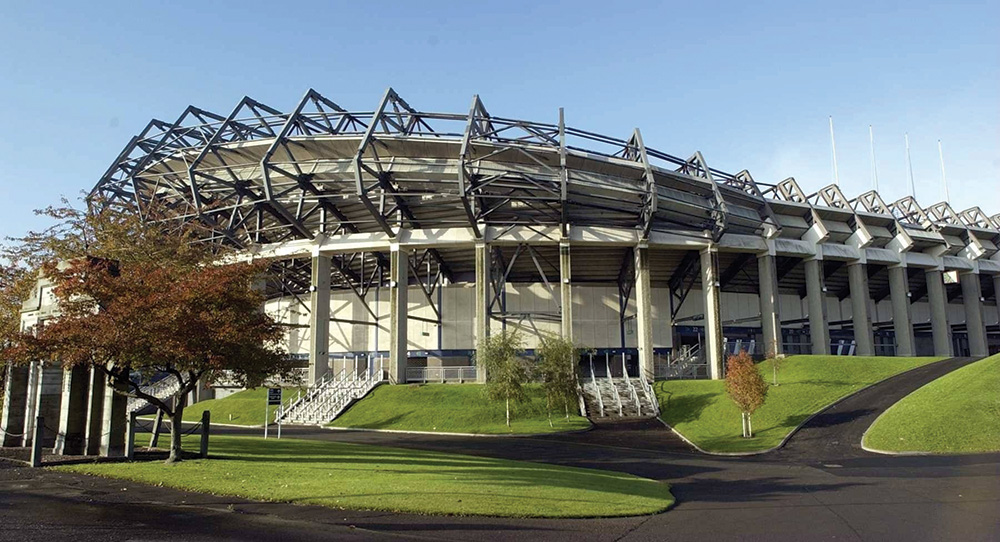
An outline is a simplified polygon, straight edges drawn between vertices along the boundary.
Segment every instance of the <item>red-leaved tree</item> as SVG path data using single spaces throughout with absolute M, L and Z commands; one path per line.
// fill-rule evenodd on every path
M 196 233 L 185 227 L 166 228 L 167 223 L 109 209 L 92 213 L 63 208 L 47 211 L 59 224 L 46 232 L 30 234 L 7 251 L 15 255 L 42 254 L 45 260 L 35 262 L 54 284 L 60 315 L 31 332 L 8 334 L 3 356 L 8 361 L 24 363 L 39 359 L 60 362 L 64 367 L 83 366 L 99 369 L 118 393 L 148 401 L 172 420 L 169 463 L 181 460 L 181 423 L 187 395 L 201 382 L 210 384 L 221 378 L 252 388 L 271 376 L 285 376 L 291 368 L 280 346 L 283 333 L 278 323 L 263 312 L 264 294 L 252 286 L 267 269 L 262 263 L 237 263 L 216 248 L 197 242 Z M 169 373 L 181 384 L 173 396 L 162 400 L 142 390 L 154 374 Z
M 741 411 L 743 438 L 752 438 L 751 414 L 765 403 L 768 388 L 766 382 L 748 353 L 741 350 L 738 354 L 729 356 L 727 361 L 726 390 L 729 396 Z

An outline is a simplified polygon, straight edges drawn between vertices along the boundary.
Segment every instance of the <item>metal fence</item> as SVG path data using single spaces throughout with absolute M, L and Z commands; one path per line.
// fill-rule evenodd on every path
M 458 366 L 456 367 L 408 367 L 406 370 L 406 382 L 413 382 L 422 383 L 433 382 L 456 382 L 460 383 L 469 382 L 475 382 L 477 377 L 475 366 Z

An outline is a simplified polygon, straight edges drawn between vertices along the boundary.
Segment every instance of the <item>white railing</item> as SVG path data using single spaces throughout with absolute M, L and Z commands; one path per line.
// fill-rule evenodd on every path
M 592 384 L 593 391 L 597 398 L 598 402 L 600 416 L 603 417 L 605 416 L 605 411 L 601 392 L 596 380 L 593 362 L 593 356 L 591 353 L 589 360 L 591 384 Z
M 384 380 L 385 375 L 382 365 L 382 360 L 379 356 L 377 367 L 370 367 L 363 371 L 356 371 L 357 363 L 349 371 L 347 367 L 335 374 L 329 372 L 307 390 L 305 394 L 300 394 L 279 406 L 275 413 L 275 421 L 280 420 L 298 423 L 323 423 L 333 420 L 354 400 L 363 396 Z
M 460 366 L 456 367 L 408 367 L 406 370 L 406 382 L 457 382 L 461 383 L 465 382 L 476 381 L 477 377 L 476 366 Z
M 169 375 L 147 386 L 140 387 L 143 392 L 159 399 L 164 400 L 178 391 L 180 387 L 177 377 L 173 375 Z M 128 413 L 142 409 L 150 404 L 147 400 L 140 398 L 129 398 L 127 406 Z
M 628 373 L 625 357 L 623 355 L 622 360 L 622 364 L 623 376 L 631 399 L 636 406 L 636 414 L 641 417 L 641 403 L 635 388 L 632 383 Z
M 606 370 L 607 372 L 606 377 L 609 383 L 614 395 L 618 409 L 618 414 L 620 417 L 623 416 L 623 411 L 621 399 L 618 391 L 612 376 L 610 366 L 610 355 L 606 353 Z
M 652 407 L 654 416 L 659 415 L 660 413 L 659 405 L 653 389 L 645 375 L 645 371 L 640 369 L 639 373 L 640 383 L 644 394 Z
M 701 358 L 700 347 L 697 345 L 681 347 L 675 354 L 668 358 L 666 363 L 659 363 L 654 365 L 654 379 L 672 379 L 697 378 L 697 368 L 705 364 Z

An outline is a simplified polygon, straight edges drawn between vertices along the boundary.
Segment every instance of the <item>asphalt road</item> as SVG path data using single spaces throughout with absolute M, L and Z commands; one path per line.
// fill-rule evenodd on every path
M 499 439 L 332 431 L 314 428 L 284 428 L 287 437 L 359 442 L 455 452 L 615 470 L 670 482 L 679 504 L 664 514 L 632 518 L 573 520 L 526 520 L 420 516 L 374 512 L 338 511 L 320 507 L 261 503 L 19 467 L 0 461 L 0 540 L 330 540 L 334 539 L 513 540 L 825 540 L 1000 540 L 1000 454 L 941 457 L 893 457 L 871 454 L 860 449 L 860 436 L 880 412 L 918 386 L 968 362 L 957 358 L 918 369 L 861 392 L 810 420 L 779 452 L 746 458 L 719 458 L 696 453 L 656 421 L 605 425 L 583 434 Z

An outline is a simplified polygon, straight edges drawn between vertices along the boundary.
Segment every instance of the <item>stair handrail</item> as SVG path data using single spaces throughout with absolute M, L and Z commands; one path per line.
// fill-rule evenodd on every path
M 593 357 L 594 356 L 590 355 L 590 369 L 591 385 L 593 386 L 593 390 L 598 400 L 599 411 L 601 418 L 605 416 L 603 400 L 602 395 L 598 386 L 596 380 L 593 362 Z
M 658 416 L 660 414 L 658 402 L 655 399 L 655 393 L 645 375 L 645 372 L 640 368 L 639 374 L 640 380 L 640 384 L 643 390 L 643 392 L 650 404 L 654 412 L 654 416 Z
M 606 363 L 607 379 L 613 391 L 614 396 L 618 407 L 618 411 L 619 417 L 623 417 L 623 412 L 621 398 L 611 374 L 610 365 L 610 359 L 609 354 L 606 354 Z
M 636 405 L 636 411 L 638 416 L 641 416 L 641 405 L 635 387 L 634 387 L 628 374 L 626 360 L 624 354 L 622 357 L 622 366 L 624 378 L 631 398 Z

